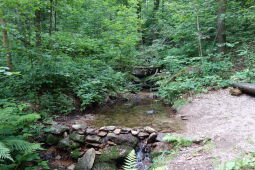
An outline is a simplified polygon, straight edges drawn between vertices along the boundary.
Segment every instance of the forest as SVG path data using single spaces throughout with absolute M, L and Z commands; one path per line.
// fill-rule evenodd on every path
M 83 168 L 80 163 L 89 152 L 91 148 L 96 150 L 96 158 L 93 169 L 103 170 L 108 169 L 172 169 L 167 166 L 169 160 L 164 158 L 172 155 L 172 150 L 176 153 L 183 147 L 190 146 L 190 140 L 168 135 L 165 139 L 169 143 L 174 142 L 174 149 L 160 152 L 159 156 L 150 156 L 150 167 L 137 168 L 136 152 L 132 149 L 118 160 L 115 168 L 109 165 L 114 161 L 104 161 L 99 165 L 100 160 L 106 160 L 107 155 L 98 161 L 98 152 L 105 152 L 101 145 L 94 145 L 106 135 L 112 141 L 107 144 L 118 144 L 118 128 L 100 128 L 98 136 L 85 130 L 85 138 L 93 144 L 85 146 L 80 138 L 84 137 L 72 130 L 62 130 L 67 126 L 55 125 L 61 129 L 51 129 L 58 120 L 71 119 L 77 115 L 82 116 L 93 112 L 106 105 L 113 105 L 123 100 L 127 94 L 135 96 L 145 91 L 153 94 L 155 98 L 174 112 L 191 101 L 194 95 L 220 91 L 230 87 L 234 82 L 255 83 L 255 0 L 0 0 L 0 141 L 0 169 L 20 170 L 27 169 L 92 169 L 93 164 L 86 163 Z M 251 156 L 246 161 L 240 160 L 225 164 L 224 169 L 255 169 L 255 157 Z M 78 142 L 79 147 L 75 147 L 76 142 L 68 141 L 72 146 L 63 152 L 59 144 L 53 147 L 60 135 Z M 148 127 L 137 136 L 147 142 L 153 138 L 154 130 Z M 58 151 L 53 157 L 45 155 L 52 148 Z M 148 109 L 148 115 L 156 113 L 155 109 Z M 53 160 L 62 160 L 66 160 L 56 165 Z M 83 128 L 72 125 L 74 129 L 84 130 Z M 136 131 L 128 131 L 134 135 Z M 184 170 L 184 166 L 176 169 Z M 71 166 L 78 162 L 77 167 Z M 100 127 L 105 126 L 103 121 Z M 123 158 L 126 163 L 124 167 Z

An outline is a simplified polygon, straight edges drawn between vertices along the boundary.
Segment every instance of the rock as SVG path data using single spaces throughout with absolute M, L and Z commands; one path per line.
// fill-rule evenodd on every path
M 116 126 L 104 126 L 106 127 L 101 127 L 100 130 L 109 131 L 114 131 L 116 128 Z
M 72 151 L 71 151 L 70 155 L 72 159 L 77 160 L 80 156 L 81 158 L 82 152 L 79 150 L 81 149 L 76 149 Z
M 135 136 L 137 136 L 139 134 L 139 130 L 131 130 L 131 134 Z
M 99 133 L 97 135 L 101 137 L 103 137 L 107 135 L 109 133 L 105 131 L 99 131 Z
M 183 120 L 188 120 L 188 116 L 186 115 L 180 115 L 180 118 Z
M 159 113 L 158 112 L 154 110 L 148 110 L 150 111 L 146 111 L 145 113 L 150 115 L 155 114 Z
M 95 159 L 96 154 L 94 149 L 93 148 L 88 150 L 87 151 L 83 156 L 83 157 L 78 160 L 78 162 L 75 167 L 75 170 L 91 170 L 93 166 Z
M 68 137 L 68 133 L 66 132 L 64 132 L 63 137 L 66 138 Z
M 118 145 L 113 142 L 109 141 L 108 141 L 107 144 L 111 145 L 109 146 L 113 146 Z
M 69 138 L 65 138 L 65 139 L 60 140 L 58 144 L 58 147 L 61 149 L 66 150 L 70 150 L 78 148 L 80 145 L 77 143 L 70 140 Z
M 93 170 L 116 170 L 117 168 L 114 162 L 111 163 L 107 162 L 97 162 L 99 163 L 95 163 L 94 167 L 93 165 Z
M 59 140 L 60 142 L 60 137 L 56 136 L 52 134 L 50 134 L 47 136 L 46 143 L 46 144 L 50 145 L 54 145 L 58 144 Z
M 59 156 L 58 154 L 55 158 L 56 160 L 60 160 L 61 158 L 60 154 Z
M 100 148 L 100 145 L 102 144 L 96 143 L 86 143 L 88 147 Z
M 230 89 L 230 94 L 234 96 L 238 96 L 242 95 L 242 91 L 240 89 L 236 88 L 232 89 Z
M 121 133 L 121 129 L 115 129 L 113 133 L 117 135 L 119 135 Z
M 67 126 L 58 124 L 53 124 L 55 125 L 52 125 L 49 131 L 50 131 L 50 133 L 55 134 L 59 135 L 57 134 L 62 134 L 64 132 L 69 130 L 69 128 Z
M 72 125 L 72 128 L 76 130 L 83 130 L 87 128 L 86 126 L 79 124 L 76 124 Z
M 147 126 L 145 127 L 144 128 L 145 132 L 149 133 L 153 133 L 157 131 L 151 127 Z
M 165 141 L 163 140 L 164 138 L 167 134 L 168 133 L 158 133 L 157 136 L 156 141 L 163 142 Z
M 86 133 L 86 134 L 91 135 L 96 135 L 97 134 L 96 129 L 91 128 L 87 128 Z
M 73 164 L 69 166 L 68 165 L 67 170 L 74 170 L 75 168 L 75 164 Z
M 130 128 L 122 128 L 121 131 L 122 134 L 127 134 L 127 133 L 131 132 L 132 129 Z
M 103 149 L 100 156 L 98 157 L 98 161 L 101 162 L 110 162 L 122 159 L 126 157 L 133 149 L 132 147 L 125 145 L 117 145 L 115 146 L 111 146 Z
M 133 147 L 137 145 L 138 141 L 138 138 L 135 137 L 131 134 L 124 134 L 116 135 L 113 133 L 108 133 L 107 137 L 108 139 L 109 140 L 115 143 L 115 144 L 128 145 Z
M 70 139 L 71 139 L 77 142 L 83 143 L 85 138 L 83 135 L 75 134 L 77 133 L 72 133 L 71 135 L 70 133 L 70 137 L 69 135 Z
M 144 132 L 139 132 L 138 137 L 143 138 L 148 137 L 150 135 L 148 133 Z
M 95 135 L 89 135 L 87 136 L 86 136 L 85 140 L 88 142 L 97 143 L 101 143 L 101 138 L 99 136 Z
M 157 133 L 153 132 L 155 133 L 151 133 L 149 137 L 147 139 L 147 144 L 149 144 L 155 142 L 157 137 Z

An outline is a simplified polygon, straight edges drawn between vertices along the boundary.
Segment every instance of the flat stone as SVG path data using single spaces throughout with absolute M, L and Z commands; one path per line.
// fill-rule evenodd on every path
M 109 131 L 114 131 L 116 128 L 116 126 L 103 126 L 105 127 L 101 127 L 100 130 Z
M 150 136 L 149 135 L 149 134 L 145 132 L 139 132 L 138 137 L 142 137 L 142 138 Z
M 68 127 L 64 125 L 57 124 L 53 124 L 50 129 L 50 131 L 49 129 L 50 133 L 55 134 L 62 134 L 64 132 L 69 130 L 69 127 Z
M 150 111 L 146 111 L 145 113 L 150 115 L 155 114 L 159 113 L 158 112 L 154 110 L 148 110 Z
M 107 135 L 109 133 L 105 131 L 99 131 L 99 133 L 97 135 L 101 137 L 103 137 Z
M 72 128 L 76 130 L 84 129 L 88 128 L 86 126 L 79 124 L 75 124 L 71 126 L 73 127 Z
M 135 136 L 137 136 L 139 133 L 139 131 L 137 130 L 131 130 L 131 134 Z
M 83 157 L 78 160 L 78 162 L 75 167 L 75 170 L 91 170 L 93 166 L 95 159 L 96 154 L 95 149 L 92 148 L 88 150 L 87 151 L 83 156 Z
M 117 135 L 119 135 L 121 133 L 121 129 L 115 129 L 113 133 Z
M 153 133 L 157 131 L 153 128 L 148 126 L 147 126 L 145 127 L 144 128 L 145 132 L 149 133 Z
M 100 145 L 102 144 L 96 143 L 87 143 L 86 142 L 87 146 L 91 147 L 100 148 Z
M 97 143 L 101 143 L 101 138 L 99 136 L 95 135 L 89 135 L 87 136 L 86 136 L 85 140 L 88 142 Z
M 96 135 L 97 134 L 96 129 L 91 128 L 87 128 L 86 133 L 86 134 L 91 135 Z
M 131 132 L 132 129 L 130 128 L 122 128 L 121 131 L 122 134 L 127 134 L 127 133 Z

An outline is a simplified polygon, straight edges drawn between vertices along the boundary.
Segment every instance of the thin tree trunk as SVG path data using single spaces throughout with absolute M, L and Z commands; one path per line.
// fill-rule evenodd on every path
M 3 27 L 2 32 L 2 38 L 5 54 L 6 52 L 6 63 L 9 68 L 9 71 L 13 71 L 12 58 L 10 50 L 8 35 L 8 33 L 5 27 L 6 27 L 6 23 L 5 19 L 3 19 L 0 15 L 0 22 Z
M 156 40 L 158 37 L 157 31 L 156 26 L 157 28 L 156 24 L 157 26 L 157 20 L 156 15 L 159 9 L 160 5 L 160 0 L 155 0 L 154 2 L 153 15 L 153 19 L 152 17 L 155 30 L 154 28 L 153 32 L 153 40 Z
M 50 0 L 50 19 L 49 23 L 50 21 L 49 33 L 50 37 L 52 34 L 53 22 L 52 17 L 53 19 L 53 0 Z
M 55 0 L 54 14 L 54 28 L 55 26 L 54 30 L 57 31 L 57 9 L 56 11 L 57 5 L 57 0 Z
M 198 44 L 199 48 L 198 46 L 199 54 L 199 56 L 202 57 L 203 56 L 202 47 L 201 33 L 200 26 L 199 17 L 197 9 L 196 12 L 196 18 L 197 32 Z
M 226 37 L 225 22 L 226 7 L 227 3 L 226 0 L 218 0 L 218 7 L 217 26 L 218 30 L 217 37 L 217 42 L 219 45 L 218 49 L 218 53 L 225 53 L 226 51 L 226 44 L 225 46 L 226 41 Z
M 36 47 L 42 46 L 41 45 L 41 12 L 40 10 L 36 10 L 35 13 L 35 22 L 36 32 L 35 30 L 36 34 Z

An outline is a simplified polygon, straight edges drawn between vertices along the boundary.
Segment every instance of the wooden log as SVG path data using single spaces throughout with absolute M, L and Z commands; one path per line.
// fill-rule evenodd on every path
M 232 87 L 238 88 L 244 93 L 252 95 L 255 95 L 255 84 L 247 83 L 235 83 L 231 85 L 234 86 Z

